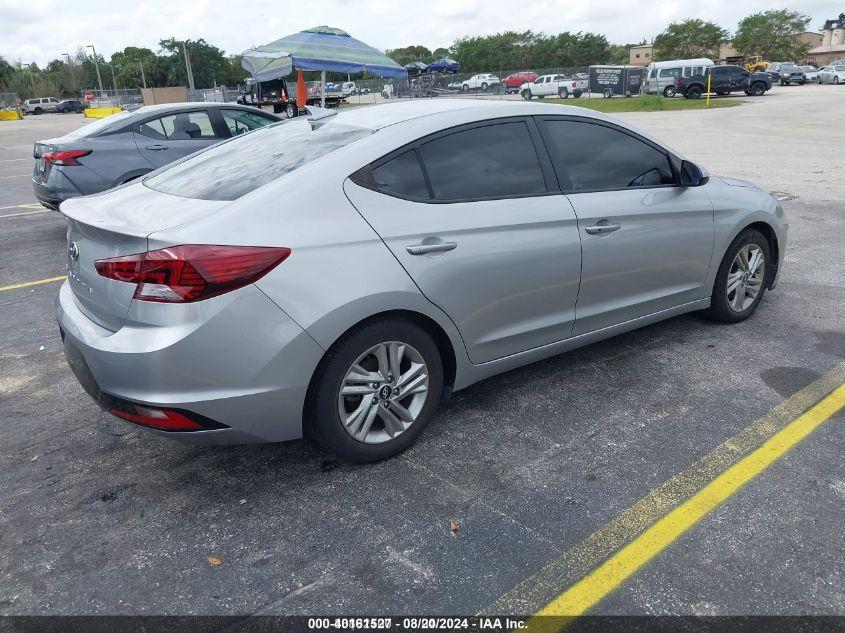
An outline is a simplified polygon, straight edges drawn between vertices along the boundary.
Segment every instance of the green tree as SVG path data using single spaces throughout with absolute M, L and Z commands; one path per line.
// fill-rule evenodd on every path
M 445 58 L 449 58 L 452 54 L 450 50 L 446 48 L 441 47 L 436 49 L 431 53 L 434 60 Z
M 698 19 L 688 19 L 678 23 L 672 23 L 661 33 L 655 37 L 653 44 L 653 61 L 678 59 L 703 58 L 718 58 L 721 43 L 728 37 L 728 31 L 724 29 L 715 23 Z
M 413 45 L 386 51 L 386 55 L 401 65 L 414 61 L 428 62 L 433 61 L 433 53 L 427 47 L 420 45 Z
M 759 55 L 764 59 L 772 61 L 801 61 L 809 49 L 809 45 L 803 42 L 796 36 L 806 30 L 812 18 L 797 11 L 783 10 L 769 10 L 751 15 L 740 21 L 732 44 L 741 55 L 748 57 Z
M 195 88 L 209 88 L 224 82 L 231 72 L 231 66 L 229 61 L 222 50 L 201 38 L 197 40 L 186 40 L 184 44 L 190 60 Z M 188 85 L 182 42 L 173 38 L 160 40 L 161 53 L 167 58 L 167 67 L 168 71 L 165 85 Z

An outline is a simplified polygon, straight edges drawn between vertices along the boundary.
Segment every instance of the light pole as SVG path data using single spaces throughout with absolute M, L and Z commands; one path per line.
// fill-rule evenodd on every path
M 95 68 L 99 87 L 100 92 L 103 93 L 103 86 L 100 74 L 95 47 L 93 45 L 89 45 L 85 48 L 91 48 L 93 52 Z
M 77 90 L 78 86 L 77 85 L 74 65 L 70 56 L 69 53 L 66 52 L 61 54 L 67 58 L 67 59 L 74 90 Z
M 191 92 L 195 90 L 193 74 L 192 73 L 192 69 L 186 48 L 186 41 L 182 41 L 184 58 L 185 60 L 187 77 L 188 81 L 188 87 Z

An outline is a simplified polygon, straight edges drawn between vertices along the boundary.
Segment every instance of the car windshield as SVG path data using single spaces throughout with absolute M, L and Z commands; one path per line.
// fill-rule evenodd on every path
M 276 123 L 214 146 L 145 179 L 144 184 L 152 189 L 177 196 L 210 200 L 234 200 L 300 167 L 356 140 L 372 134 L 374 130 L 332 122 L 327 122 L 313 126 L 307 119 Z
M 134 116 L 132 112 L 124 111 L 119 113 L 100 119 L 94 121 L 75 130 L 70 132 L 63 137 L 67 140 L 77 140 L 94 136 L 116 125 L 119 125 Z

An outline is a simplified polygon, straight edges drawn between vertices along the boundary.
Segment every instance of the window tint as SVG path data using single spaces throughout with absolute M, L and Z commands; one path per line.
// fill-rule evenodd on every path
M 140 125 L 139 131 L 142 135 L 159 140 L 166 140 L 166 134 L 160 118 L 148 121 Z
M 640 140 L 620 131 L 601 125 L 576 121 L 545 121 L 546 135 L 551 145 L 553 157 L 559 174 L 568 174 L 572 192 L 601 189 L 619 189 L 631 187 L 674 184 L 675 180 L 667 155 Z
M 159 140 L 173 140 L 214 139 L 215 135 L 209 116 L 205 111 L 196 111 L 194 112 L 183 112 L 166 116 L 146 122 L 140 126 L 139 132 L 144 135 Z
M 665 68 L 660 71 L 660 77 L 680 77 L 682 72 L 682 68 Z
M 415 151 L 411 150 L 404 153 L 373 170 L 372 175 L 377 189 L 383 192 L 400 196 L 421 199 L 429 199 L 429 194 L 421 167 Z
M 372 130 L 332 122 L 328 122 L 313 129 L 306 119 L 297 119 L 264 127 L 250 134 L 242 135 L 216 145 L 145 179 L 144 184 L 152 189 L 184 197 L 214 200 L 234 200 L 302 166 L 354 141 L 371 134 Z
M 426 143 L 419 148 L 430 180 L 435 200 L 451 200 L 506 196 L 518 196 L 545 193 L 546 188 L 538 157 L 526 124 L 522 121 L 490 125 L 461 131 Z
M 711 73 L 714 78 L 716 77 L 723 78 L 728 77 L 731 70 L 731 68 L 726 66 L 715 67 L 711 68 Z
M 222 109 L 221 114 L 232 136 L 238 135 L 260 127 L 274 123 L 276 120 L 256 112 L 250 112 L 242 110 L 234 110 Z

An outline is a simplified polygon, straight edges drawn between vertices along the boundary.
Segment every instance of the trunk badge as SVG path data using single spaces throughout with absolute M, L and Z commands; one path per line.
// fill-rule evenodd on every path
M 68 251 L 70 258 L 74 261 L 78 261 L 80 254 L 78 244 L 74 241 L 69 244 Z

